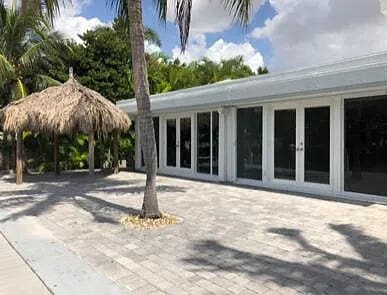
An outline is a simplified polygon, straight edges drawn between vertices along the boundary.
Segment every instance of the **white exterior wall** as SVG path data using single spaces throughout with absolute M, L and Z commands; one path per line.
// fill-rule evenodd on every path
M 214 108 L 214 109 L 162 114 L 153 114 L 159 117 L 159 158 L 159 173 L 169 175 L 209 181 L 224 182 L 261 187 L 329 196 L 374 202 L 387 203 L 386 197 L 354 193 L 344 191 L 344 99 L 351 98 L 382 95 L 387 93 L 384 87 L 349 93 L 342 95 L 335 95 L 305 99 L 304 98 L 288 100 L 273 103 L 269 102 L 244 105 L 239 105 Z M 275 108 L 298 108 L 302 111 L 304 107 L 313 106 L 322 106 L 329 105 L 331 117 L 331 163 L 330 168 L 331 172 L 330 185 L 310 184 L 312 183 L 277 181 L 273 177 L 274 158 L 273 154 L 274 146 L 273 138 L 274 122 L 273 112 Z M 261 105 L 263 109 L 262 117 L 263 121 L 262 181 L 247 179 L 238 179 L 236 173 L 236 157 L 237 153 L 236 144 L 236 119 L 237 109 L 241 107 L 252 107 Z M 197 138 L 196 113 L 218 111 L 219 115 L 219 170 L 218 175 L 201 174 L 196 172 L 196 148 Z M 166 167 L 166 118 L 178 118 L 187 116 L 191 117 L 191 150 L 192 154 L 191 169 Z M 136 169 L 141 171 L 141 153 L 139 141 L 136 140 Z M 136 123 L 136 137 L 139 138 L 139 127 Z
M 225 182 L 316 194 L 376 202 L 387 203 L 386 197 L 344 192 L 344 100 L 351 98 L 387 95 L 387 51 L 383 53 L 341 62 L 335 64 L 283 73 L 230 81 L 152 96 L 151 102 L 154 115 L 159 117 L 160 150 L 159 173 L 205 180 Z M 277 181 L 273 176 L 274 158 L 273 154 L 274 146 L 273 128 L 274 124 L 273 109 L 278 108 L 296 108 L 298 113 L 297 118 L 298 122 L 297 139 L 303 140 L 303 108 L 313 106 L 329 105 L 331 114 L 330 185 L 318 185 L 303 182 L 303 158 L 298 155 L 297 166 L 299 173 L 296 182 Z M 237 108 L 262 106 L 263 127 L 262 168 L 262 181 L 237 178 L 236 166 L 236 120 Z M 196 173 L 196 145 L 197 139 L 196 116 L 197 112 L 210 112 L 219 111 L 219 176 Z M 179 169 L 166 166 L 166 118 L 181 116 L 191 116 L 191 145 L 192 158 L 191 169 Z M 136 115 L 136 105 L 135 100 L 128 100 L 117 103 L 120 107 L 131 115 Z M 135 146 L 136 152 L 135 164 L 137 170 L 141 170 L 141 151 L 138 139 Z M 136 123 L 136 134 L 139 139 L 139 129 Z

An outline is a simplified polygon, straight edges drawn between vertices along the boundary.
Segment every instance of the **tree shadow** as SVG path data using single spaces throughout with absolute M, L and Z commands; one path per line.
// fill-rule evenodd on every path
M 261 281 L 273 281 L 280 286 L 294 288 L 313 294 L 387 294 L 387 271 L 385 267 L 385 257 L 387 245 L 378 239 L 366 235 L 359 230 L 350 225 L 336 225 L 330 224 L 331 228 L 343 235 L 351 246 L 360 254 L 363 259 L 350 258 L 332 254 L 309 243 L 298 229 L 278 228 L 269 229 L 268 232 L 277 234 L 297 243 L 300 247 L 300 262 L 288 261 L 278 256 L 277 257 L 260 254 L 257 247 L 257 253 L 252 253 L 226 246 L 215 240 L 203 240 L 196 242 L 193 246 L 193 255 L 182 260 L 198 268 L 203 268 L 212 272 L 225 272 L 245 274 Z M 306 252 L 313 259 L 301 259 Z
M 127 180 L 108 178 L 102 174 L 91 177 L 84 173 L 75 173 L 75 175 L 70 174 L 62 175 L 59 177 L 35 176 L 33 177 L 29 176 L 26 180 L 29 184 L 30 190 L 10 190 L 2 194 L 12 196 L 4 200 L 0 200 L 0 208 L 15 208 L 28 206 L 0 220 L 0 222 L 17 219 L 24 216 L 38 216 L 53 209 L 56 206 L 67 203 L 79 207 L 92 215 L 94 221 L 101 223 L 117 224 L 122 216 L 141 213 L 138 209 L 124 206 L 108 201 L 101 197 L 93 195 L 103 193 L 114 195 L 115 198 L 120 197 L 133 197 L 143 192 L 145 187 L 140 180 Z M 184 187 L 159 185 L 158 190 L 162 192 L 185 192 Z M 26 195 L 23 197 L 16 196 L 19 195 Z

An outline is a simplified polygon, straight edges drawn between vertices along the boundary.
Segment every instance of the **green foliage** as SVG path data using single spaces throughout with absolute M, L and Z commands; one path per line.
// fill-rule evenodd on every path
M 30 92 L 38 90 L 42 90 L 39 86 L 46 86 L 55 81 L 47 75 L 42 75 L 43 69 L 48 67 L 47 61 L 47 57 L 59 51 L 62 52 L 66 50 L 66 46 L 61 41 L 61 36 L 53 30 L 46 18 L 36 15 L 33 11 L 27 10 L 22 10 L 16 7 L 8 8 L 0 4 L 0 98 L 1 96 L 0 106 L 4 106 L 9 102 L 25 96 Z
M 266 66 L 262 67 L 260 66 L 257 71 L 258 75 L 268 74 L 269 72 Z
M 170 60 L 162 55 L 153 55 L 148 57 L 148 71 L 150 90 L 151 94 L 165 92 L 209 84 L 221 81 L 248 77 L 254 75 L 254 72 L 246 65 L 245 65 L 242 57 L 236 57 L 228 60 L 224 60 L 218 64 L 210 60 L 205 58 L 200 61 L 196 61 L 189 64 L 181 64 L 179 60 Z

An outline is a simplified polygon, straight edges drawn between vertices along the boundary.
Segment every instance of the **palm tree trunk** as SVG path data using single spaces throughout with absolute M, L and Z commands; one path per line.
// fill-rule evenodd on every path
M 58 136 L 56 133 L 54 136 L 54 166 L 55 174 L 58 175 L 60 174 L 59 159 L 59 141 Z
M 138 115 L 138 119 L 140 130 L 140 141 L 144 156 L 146 172 L 146 184 L 144 193 L 144 197 L 141 216 L 145 218 L 157 218 L 161 216 L 158 206 L 158 202 L 156 188 L 157 158 L 155 137 L 152 117 L 150 105 L 148 77 L 144 46 L 144 29 L 142 15 L 142 0 L 132 0 L 128 2 L 128 7 L 130 26 L 130 34 L 131 46 L 132 62 L 134 73 L 135 94 L 137 103 Z
M 23 133 L 22 132 L 18 132 L 16 135 L 16 141 L 17 139 L 16 148 L 16 184 L 22 184 L 23 182 L 23 169 L 22 150 L 22 135 Z
M 89 150 L 88 157 L 89 171 L 89 175 L 94 175 L 94 156 L 95 144 L 94 135 L 94 131 L 90 131 L 88 135 L 88 144 Z
M 118 131 L 114 131 L 113 134 L 113 172 L 114 174 L 118 174 L 119 172 L 119 155 L 118 148 L 119 142 L 118 144 L 119 139 L 119 135 Z

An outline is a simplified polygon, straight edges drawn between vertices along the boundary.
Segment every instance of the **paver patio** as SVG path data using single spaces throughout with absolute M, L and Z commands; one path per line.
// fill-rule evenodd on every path
M 133 173 L 121 173 L 115 176 L 89 178 L 82 174 L 73 173 L 59 177 L 43 176 L 28 177 L 26 185 L 18 186 L 3 178 L 0 183 L 0 208 L 9 210 L 8 216 L 0 222 L 15 220 L 24 216 L 32 216 L 70 249 L 97 270 L 127 289 L 128 294 L 351 294 L 387 294 L 387 207 L 380 205 L 347 203 L 284 193 L 163 177 L 158 178 L 160 207 L 165 211 L 184 218 L 184 223 L 156 230 L 144 231 L 125 229 L 118 221 L 120 217 L 137 211 L 141 206 L 145 175 Z

